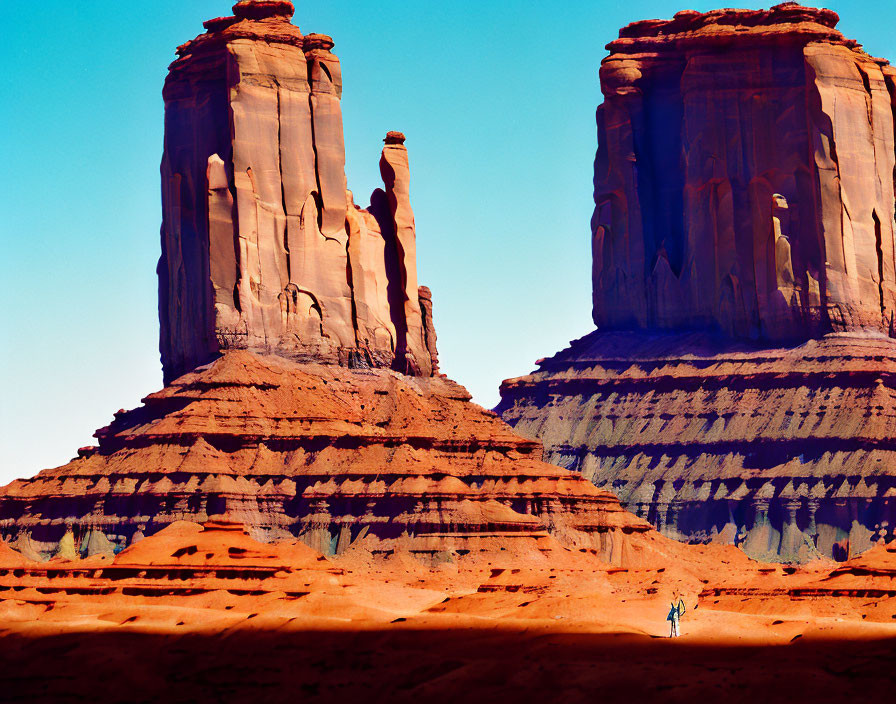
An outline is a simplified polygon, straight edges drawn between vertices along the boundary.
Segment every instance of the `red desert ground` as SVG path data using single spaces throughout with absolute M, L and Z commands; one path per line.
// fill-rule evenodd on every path
M 439 373 L 432 294 L 418 282 L 408 151 L 400 131 L 385 135 L 380 167 L 383 184 L 362 209 L 347 189 L 341 106 L 342 72 L 330 36 L 301 33 L 286 0 L 244 0 L 179 49 L 166 77 L 159 310 L 165 387 L 114 418 L 70 463 L 0 488 L 0 698 L 4 701 L 723 701 L 893 701 L 896 688 L 896 522 L 896 389 L 894 198 L 896 72 L 836 30 L 837 14 L 786 2 L 769 10 L 686 11 L 625 26 L 602 65 L 593 219 L 595 332 L 502 386 L 500 416 L 473 404 L 465 388 Z

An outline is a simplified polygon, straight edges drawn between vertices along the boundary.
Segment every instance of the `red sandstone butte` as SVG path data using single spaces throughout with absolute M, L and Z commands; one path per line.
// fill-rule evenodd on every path
M 380 163 L 385 188 L 374 193 L 371 210 L 356 208 L 345 185 L 340 68 L 329 36 L 302 33 L 289 21 L 293 10 L 289 2 L 240 2 L 231 17 L 206 22 L 207 33 L 180 47 L 165 84 L 165 148 L 162 166 L 163 214 L 159 304 L 165 388 L 146 397 L 143 407 L 116 413 L 111 425 L 96 432 L 98 447 L 79 450 L 76 460 L 0 488 L 0 535 L 33 559 L 113 554 L 179 521 L 203 522 L 223 512 L 241 521 L 256 539 L 271 541 L 297 538 L 325 554 L 341 554 L 364 540 L 376 554 L 404 550 L 428 562 L 490 548 L 537 553 L 553 538 L 618 563 L 640 551 L 639 536 L 653 532 L 647 523 L 622 509 L 616 498 L 575 474 L 542 462 L 542 445 L 514 434 L 497 416 L 473 404 L 466 389 L 438 374 L 431 292 L 417 283 L 415 223 L 409 193 L 409 162 L 402 132 L 387 133 Z
M 358 208 L 346 186 L 344 141 L 341 109 L 342 77 L 332 38 L 319 34 L 304 35 L 289 21 L 294 11 L 290 2 L 241 2 L 233 7 L 234 16 L 206 22 L 207 32 L 180 47 L 165 83 L 165 139 L 162 165 L 163 223 L 159 282 L 162 361 L 166 382 L 215 358 L 221 350 L 234 348 L 269 351 L 300 360 L 328 361 L 354 367 L 391 367 L 414 375 L 431 376 L 436 355 L 429 306 L 422 306 L 417 283 L 414 215 L 410 205 L 408 154 L 402 140 L 387 141 L 381 164 L 386 189 L 374 192 L 369 210 Z
M 622 29 L 599 69 L 604 100 L 598 111 L 599 146 L 595 168 L 594 261 L 594 322 L 601 328 L 670 328 L 715 326 L 740 337 L 786 340 L 805 339 L 819 332 L 870 329 L 889 332 L 896 301 L 896 266 L 894 244 L 894 71 L 886 61 L 871 57 L 834 28 L 839 18 L 835 12 L 786 3 L 765 11 L 719 10 L 707 13 L 680 12 L 672 20 L 636 22 Z
M 804 561 L 820 555 L 845 559 L 896 535 L 896 342 L 891 339 L 896 287 L 894 236 L 894 69 L 836 31 L 836 13 L 787 3 L 768 10 L 684 11 L 669 20 L 640 21 L 623 28 L 602 63 L 593 226 L 593 313 L 598 329 L 547 360 L 533 374 L 504 382 L 499 412 L 521 433 L 544 441 L 549 461 L 581 472 L 669 536 L 689 541 L 734 543 L 760 559 Z

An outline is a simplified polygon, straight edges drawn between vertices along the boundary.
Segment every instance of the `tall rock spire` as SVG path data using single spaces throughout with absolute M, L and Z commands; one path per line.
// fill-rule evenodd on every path
M 416 240 L 414 215 L 410 205 L 409 190 L 410 175 L 408 157 L 404 133 L 391 131 L 387 134 L 380 162 L 380 171 L 385 184 L 397 248 L 400 279 L 399 303 L 404 313 L 403 339 L 399 341 L 399 354 L 403 361 L 408 373 L 430 375 L 431 364 L 426 346 L 416 272 Z
M 433 372 L 417 287 L 415 235 L 408 193 L 407 150 L 387 137 L 382 164 L 390 208 L 380 208 L 375 216 L 356 207 L 346 187 L 345 156 L 341 108 L 342 77 L 332 38 L 321 34 L 304 35 L 290 21 L 294 8 L 288 1 L 244 1 L 233 6 L 234 15 L 205 22 L 206 33 L 180 47 L 165 84 L 165 146 L 161 169 L 163 201 L 162 256 L 159 265 L 161 352 L 166 382 L 215 358 L 222 349 L 242 348 L 294 358 L 355 366 L 393 367 L 405 373 L 427 376 Z

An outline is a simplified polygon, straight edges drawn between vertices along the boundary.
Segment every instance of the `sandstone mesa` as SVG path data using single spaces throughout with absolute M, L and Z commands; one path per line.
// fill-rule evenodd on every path
M 71 463 L 0 488 L 0 535 L 31 559 L 114 554 L 177 521 L 205 522 L 221 514 L 245 524 L 255 538 L 268 542 L 298 538 L 325 554 L 340 554 L 359 541 L 377 554 L 406 549 L 427 562 L 448 554 L 522 544 L 535 552 L 549 535 L 618 562 L 651 527 L 580 476 L 542 462 L 542 445 L 515 435 L 498 417 L 474 405 L 466 389 L 438 374 L 431 292 L 416 281 L 416 240 L 405 135 L 394 130 L 386 134 L 380 166 L 385 188 L 373 193 L 369 210 L 358 208 L 346 186 L 339 63 L 329 36 L 300 33 L 289 2 L 240 2 L 233 7 L 234 16 L 205 22 L 206 33 L 179 47 L 165 83 L 165 138 L 161 170 L 163 215 L 159 286 L 160 348 L 167 386 L 95 433 L 99 446 L 83 448 Z
M 820 555 L 843 559 L 896 536 L 896 485 L 892 469 L 896 415 L 892 366 L 896 353 L 893 324 L 896 259 L 894 240 L 894 115 L 896 72 L 885 60 L 873 58 L 835 29 L 837 13 L 786 3 L 767 10 L 683 11 L 670 20 L 640 21 L 623 28 L 602 63 L 593 221 L 593 312 L 597 330 L 541 364 L 536 373 L 504 382 L 499 412 L 516 430 L 545 442 L 549 461 L 581 472 L 670 536 L 688 541 L 736 543 L 759 559 L 805 561 Z

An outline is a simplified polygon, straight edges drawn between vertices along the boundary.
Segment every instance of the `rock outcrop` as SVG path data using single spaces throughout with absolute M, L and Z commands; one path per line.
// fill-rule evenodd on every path
M 534 374 L 503 382 L 500 412 L 517 431 L 545 442 L 548 461 L 580 472 L 599 486 L 613 491 L 628 509 L 651 521 L 664 534 L 684 541 L 734 543 L 759 560 L 803 561 L 822 555 L 843 560 L 871 547 L 876 541 L 896 539 L 896 442 L 896 341 L 886 337 L 842 332 L 792 348 L 757 348 L 698 333 L 594 332 L 542 364 Z
M 280 598 L 280 608 L 287 609 L 300 598 L 311 593 L 343 586 L 345 571 L 302 543 L 262 544 L 252 539 L 242 525 L 230 521 L 210 520 L 201 526 L 184 522 L 172 524 L 159 533 L 139 542 L 114 556 L 99 556 L 86 559 L 70 558 L 44 563 L 30 561 L 1 544 L 8 551 L 4 559 L 0 555 L 0 595 L 21 594 L 33 603 L 43 603 L 53 607 L 72 599 L 101 599 L 107 607 L 128 599 L 133 603 L 159 602 L 190 608 L 215 606 L 228 610 L 248 595 Z
M 673 20 L 637 22 L 621 30 L 600 70 L 605 103 L 599 108 L 593 229 L 594 332 L 542 363 L 533 374 L 504 382 L 499 412 L 516 430 L 545 442 L 548 460 L 583 473 L 672 538 L 735 543 L 757 558 L 800 562 L 819 555 L 844 559 L 896 535 L 896 476 L 892 469 L 896 415 L 893 369 L 896 341 L 890 339 L 896 281 L 894 238 L 894 70 L 836 31 L 837 14 L 787 3 L 765 11 L 679 12 Z
M 410 205 L 408 156 L 402 133 L 389 132 L 381 161 L 385 189 L 374 192 L 369 210 L 358 208 L 346 188 L 345 155 L 341 109 L 342 77 L 332 38 L 318 34 L 303 35 L 290 21 L 294 10 L 291 2 L 243 2 L 234 5 L 234 15 L 205 22 L 206 33 L 180 47 L 165 83 L 165 145 L 161 168 L 163 209 L 162 254 L 159 264 L 160 348 L 166 382 L 214 359 L 222 349 L 269 351 L 300 360 L 315 360 L 355 367 L 390 367 L 413 375 L 432 376 L 435 355 L 430 306 L 424 319 L 422 294 L 417 285 L 414 215 Z
M 508 549 L 470 555 L 429 569 L 402 557 L 368 560 L 353 552 L 330 559 L 293 541 L 260 545 L 239 524 L 217 520 L 202 524 L 176 523 L 115 555 L 34 563 L 0 543 L 0 651 L 4 655 L 0 681 L 5 702 L 162 701 L 178 704 L 229 701 L 302 702 L 366 701 L 399 702 L 590 701 L 598 690 L 601 703 L 668 700 L 668 683 L 681 683 L 685 696 L 673 691 L 672 700 L 718 701 L 750 702 L 760 690 L 768 702 L 838 702 L 854 700 L 857 688 L 868 701 L 892 700 L 893 621 L 896 616 L 896 553 L 881 546 L 841 566 L 822 561 L 800 568 L 755 563 L 732 547 L 682 545 L 651 532 L 635 540 L 652 545 L 650 562 L 627 569 L 604 564 L 586 551 L 563 549 L 546 536 L 537 555 L 521 555 Z M 688 607 L 683 623 L 684 641 L 666 646 L 668 602 L 681 596 Z
M 896 303 L 896 263 L 894 251 L 894 108 L 896 71 L 886 61 L 869 56 L 834 28 L 839 18 L 835 12 L 786 3 L 766 11 L 720 10 L 705 14 L 684 10 L 668 21 L 642 20 L 622 29 L 599 69 L 604 100 L 598 111 L 598 150 L 595 168 L 593 303 L 595 324 L 601 328 L 716 328 L 738 337 L 778 340 L 807 339 L 819 333 L 871 328 L 889 333 Z
M 99 447 L 83 449 L 70 464 L 0 488 L 0 534 L 27 555 L 39 560 L 76 549 L 83 555 L 114 552 L 177 521 L 203 522 L 220 513 L 244 523 L 257 539 L 265 541 L 299 538 L 322 553 L 340 553 L 360 539 L 375 538 L 381 551 L 395 550 L 395 540 L 426 561 L 450 550 L 471 551 L 485 538 L 501 537 L 506 547 L 523 540 L 535 549 L 539 538 L 551 534 L 568 543 L 599 551 L 608 561 L 622 559 L 628 534 L 649 531 L 649 524 L 623 510 L 614 495 L 597 489 L 579 475 L 542 462 L 542 445 L 514 434 L 497 416 L 470 403 L 467 391 L 448 379 L 409 376 L 383 369 L 355 370 L 233 350 L 205 368 L 186 375 L 146 399 L 142 408 L 117 413 L 113 424 L 98 431 Z
M 409 166 L 404 134 L 388 132 L 380 164 L 385 189 L 374 192 L 370 211 L 357 209 L 345 187 L 339 68 L 329 37 L 303 34 L 289 22 L 293 5 L 284 1 L 242 2 L 234 6 L 234 16 L 206 22 L 207 33 L 180 48 L 165 85 L 166 125 L 162 173 L 164 213 L 160 283 L 161 344 L 166 386 L 134 410 L 118 412 L 110 426 L 97 431 L 98 447 L 83 448 L 71 463 L 0 488 L 0 535 L 32 559 L 112 554 L 179 521 L 203 522 L 222 514 L 240 521 L 260 541 L 300 539 L 323 554 L 341 553 L 363 541 L 372 553 L 409 552 L 431 562 L 484 549 L 539 552 L 554 538 L 617 563 L 636 551 L 630 536 L 652 532 L 648 523 L 623 510 L 616 498 L 577 475 L 542 462 L 542 444 L 517 436 L 492 413 L 470 403 L 466 389 L 439 375 L 431 292 L 417 283 L 414 215 L 409 202 Z

